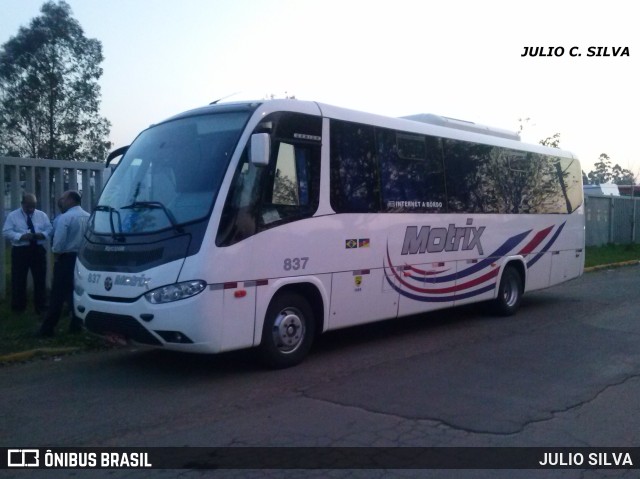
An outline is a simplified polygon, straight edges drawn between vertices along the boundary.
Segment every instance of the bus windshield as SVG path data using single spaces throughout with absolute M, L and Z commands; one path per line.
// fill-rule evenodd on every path
M 119 235 L 145 234 L 179 226 L 208 216 L 219 189 L 235 147 L 248 118 L 249 112 L 241 111 L 187 117 L 153 126 L 139 135 L 120 162 L 106 186 L 96 208 L 92 226 L 95 233 Z

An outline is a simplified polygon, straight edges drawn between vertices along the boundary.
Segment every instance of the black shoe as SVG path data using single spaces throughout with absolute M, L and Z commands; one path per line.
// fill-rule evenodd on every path
M 50 338 L 54 337 L 54 331 L 44 330 L 40 329 L 35 335 L 36 338 Z
M 83 325 L 82 320 L 74 315 L 72 315 L 70 319 L 69 329 L 69 333 L 71 334 L 75 334 L 82 333 L 83 331 Z

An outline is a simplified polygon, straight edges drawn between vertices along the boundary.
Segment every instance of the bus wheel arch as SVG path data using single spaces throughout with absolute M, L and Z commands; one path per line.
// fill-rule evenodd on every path
M 259 350 L 263 362 L 271 368 L 279 369 L 293 366 L 299 364 L 307 355 L 316 336 L 323 331 L 324 306 L 320 293 L 314 285 L 307 283 L 285 285 L 275 293 L 270 302 L 265 314 Z
M 524 264 L 518 260 L 512 260 L 505 265 L 502 272 L 498 286 L 497 295 L 493 302 L 493 308 L 498 315 L 505 316 L 510 316 L 515 314 L 520 305 L 525 290 L 526 272 Z

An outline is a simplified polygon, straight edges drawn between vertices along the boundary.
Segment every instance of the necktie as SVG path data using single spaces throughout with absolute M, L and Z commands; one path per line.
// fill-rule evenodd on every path
M 31 233 L 31 234 L 35 236 L 31 239 L 30 244 L 32 246 L 37 246 L 37 240 L 35 237 L 36 232 L 35 231 L 34 225 L 32 221 L 31 215 L 27 215 L 27 226 Z

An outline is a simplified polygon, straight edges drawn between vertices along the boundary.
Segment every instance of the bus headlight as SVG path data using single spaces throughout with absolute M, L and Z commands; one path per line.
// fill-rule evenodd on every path
M 161 304 L 176 301 L 197 295 L 206 288 L 206 282 L 201 280 L 193 280 L 174 284 L 155 289 L 145 294 L 145 298 L 152 304 Z
M 78 263 L 77 261 L 75 266 L 74 285 L 74 290 L 75 292 L 78 296 L 82 296 L 84 293 L 84 289 L 81 285 L 83 277 Z

